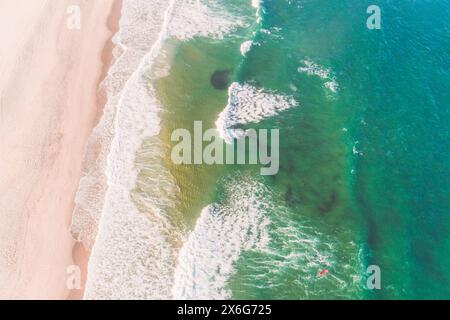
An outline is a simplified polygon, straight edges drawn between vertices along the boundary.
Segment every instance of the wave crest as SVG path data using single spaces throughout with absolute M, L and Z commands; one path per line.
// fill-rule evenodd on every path
M 298 106 L 298 102 L 292 97 L 256 88 L 248 84 L 241 84 L 234 82 L 229 88 L 229 98 L 227 106 L 219 116 L 216 122 L 216 126 L 221 136 L 227 143 L 231 143 L 233 139 L 241 137 L 244 131 L 233 129 L 233 126 L 251 123 L 257 123 L 267 118 L 272 117 L 290 108 Z
M 173 290 L 174 299 L 227 299 L 231 297 L 231 293 L 226 287 L 227 282 L 235 272 L 234 265 L 244 251 L 256 250 L 260 251 L 265 249 L 270 241 L 267 228 L 270 223 L 267 212 L 271 202 L 267 200 L 268 191 L 264 185 L 258 182 L 248 179 L 244 181 L 235 181 L 227 186 L 227 191 L 232 193 L 224 205 L 211 204 L 203 210 L 195 228 L 188 238 L 180 252 L 178 260 L 178 265 L 175 272 L 175 282 Z

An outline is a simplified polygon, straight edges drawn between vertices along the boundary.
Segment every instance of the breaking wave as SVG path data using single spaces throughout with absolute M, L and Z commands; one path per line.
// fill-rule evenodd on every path
M 257 251 L 264 250 L 269 242 L 268 227 L 270 223 L 267 212 L 270 205 L 267 188 L 261 183 L 249 179 L 234 181 L 227 186 L 227 191 L 231 194 L 224 204 L 212 204 L 204 208 L 194 230 L 189 236 L 179 254 L 177 267 L 175 273 L 175 282 L 172 295 L 177 299 L 227 299 L 231 297 L 231 292 L 226 287 L 227 282 L 236 271 L 234 266 L 243 252 L 252 250 Z
M 227 106 L 219 116 L 216 122 L 216 126 L 221 136 L 227 143 L 231 143 L 233 139 L 241 137 L 245 132 L 241 130 L 234 130 L 233 126 L 251 123 L 257 123 L 267 118 L 272 117 L 290 108 L 298 106 L 298 102 L 294 98 L 273 92 L 269 91 L 265 91 L 262 89 L 258 89 L 248 84 L 233 83 L 229 88 L 229 98 Z
M 164 59 L 166 54 L 164 47 L 165 41 L 170 38 L 186 40 L 196 36 L 220 37 L 243 24 L 238 18 L 233 19 L 225 12 L 220 11 L 214 0 L 209 2 L 197 0 L 155 0 L 150 2 L 145 0 L 124 0 L 119 32 L 113 37 L 115 61 L 103 83 L 108 99 L 103 116 L 88 141 L 82 178 L 77 195 L 71 230 L 75 238 L 91 250 L 85 294 L 85 299 L 162 299 L 171 298 L 174 269 L 178 249 L 172 244 L 177 235 L 168 218 L 168 213 L 173 204 L 173 198 L 177 191 L 176 185 L 162 161 L 163 153 L 159 139 L 160 125 L 159 113 L 163 108 L 157 98 L 152 82 L 169 71 L 169 67 Z M 138 162 L 136 155 L 139 151 L 148 152 L 145 161 Z M 142 172 L 152 177 L 143 182 L 136 180 Z M 146 149 L 143 145 L 145 141 L 152 146 Z

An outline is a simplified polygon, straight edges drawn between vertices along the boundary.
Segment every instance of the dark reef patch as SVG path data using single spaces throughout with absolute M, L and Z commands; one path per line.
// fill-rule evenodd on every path
M 338 196 L 336 191 L 334 191 L 331 196 L 329 200 L 322 204 L 319 208 L 320 213 L 324 214 L 329 212 L 333 210 L 333 209 L 338 203 Z
M 230 77 L 232 70 L 227 69 L 229 70 L 219 70 L 215 71 L 211 77 L 210 81 L 213 87 L 218 90 L 227 90 L 230 84 Z

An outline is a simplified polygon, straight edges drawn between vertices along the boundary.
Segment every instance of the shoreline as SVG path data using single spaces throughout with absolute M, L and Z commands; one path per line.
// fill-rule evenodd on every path
M 4 4 L 0 6 L 5 15 L 0 24 L 8 51 L 0 66 L 1 73 L 0 82 L 0 133 L 2 137 L 0 144 L 0 217 L 2 221 L 0 228 L 0 299 L 61 299 L 82 297 L 82 290 L 70 291 L 66 283 L 69 277 L 68 268 L 78 262 L 81 269 L 87 269 L 87 256 L 80 255 L 70 230 L 75 195 L 80 181 L 86 143 L 103 109 L 99 85 L 105 76 L 113 57 L 111 40 L 121 0 L 87 2 L 79 0 L 73 1 L 37 1 L 19 0 L 12 4 Z M 67 29 L 68 8 L 77 4 L 81 10 L 81 30 Z
M 137 175 L 135 159 L 136 152 L 142 148 L 145 139 L 158 135 L 160 130 L 159 103 L 151 92 L 145 75 L 155 63 L 168 32 L 168 22 L 171 18 L 174 2 L 155 1 L 153 8 L 144 2 L 129 2 L 124 4 L 122 24 L 123 28 L 116 39 L 125 49 L 111 69 L 107 83 L 108 94 L 114 96 L 108 103 L 101 121 L 91 142 L 94 148 L 106 141 L 107 146 L 101 150 L 100 157 L 90 154 L 91 164 L 95 158 L 96 163 L 93 169 L 88 171 L 78 198 L 79 209 L 74 218 L 78 218 L 75 230 L 89 246 L 95 240 L 89 262 L 89 272 L 84 297 L 86 299 L 159 299 L 170 298 L 170 292 L 167 285 L 170 281 L 171 268 L 159 269 L 161 265 L 171 266 L 173 261 L 170 247 L 160 229 L 161 219 L 142 214 L 137 207 L 131 194 L 135 188 Z M 169 254 L 160 255 L 161 248 L 168 248 Z M 91 221 L 98 224 L 96 230 L 90 226 Z M 104 203 L 99 211 L 97 199 Z M 88 190 L 99 191 L 94 197 Z M 152 28 L 147 23 L 149 18 L 152 22 Z M 107 185 L 102 184 L 105 177 Z M 141 19 L 145 15 L 148 19 Z
M 107 97 L 105 89 L 102 84 L 108 75 L 109 70 L 114 63 L 114 56 L 113 51 L 115 47 L 113 40 L 114 35 L 119 31 L 121 12 L 123 4 L 123 0 L 114 0 L 110 13 L 107 20 L 107 27 L 111 34 L 109 38 L 103 47 L 101 59 L 102 63 L 102 68 L 97 87 L 98 90 L 97 95 L 97 113 L 94 124 L 91 131 L 97 126 L 103 115 L 104 109 L 107 102 Z M 81 270 L 81 290 L 72 290 L 67 297 L 68 300 L 79 300 L 83 299 L 85 285 L 87 280 L 88 269 L 88 265 L 91 252 L 86 248 L 82 242 L 74 240 L 74 244 L 72 252 L 72 255 L 75 265 L 79 266 Z
M 115 48 L 113 41 L 114 37 L 119 30 L 120 26 L 120 21 L 123 4 L 123 0 L 113 0 L 114 2 L 107 20 L 107 27 L 111 33 L 111 35 L 103 48 L 102 55 L 102 69 L 98 84 L 98 91 L 97 100 L 98 112 L 96 122 L 94 127 L 98 124 L 103 114 L 104 108 L 107 102 L 107 98 L 105 90 L 102 86 L 103 81 L 105 80 L 111 67 L 114 63 L 115 58 L 113 53 Z

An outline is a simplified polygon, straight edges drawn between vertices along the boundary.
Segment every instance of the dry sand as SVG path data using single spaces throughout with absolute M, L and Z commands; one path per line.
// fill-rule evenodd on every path
M 104 99 L 98 91 L 98 86 L 110 63 L 112 46 L 110 40 L 120 14 L 120 6 L 113 0 L 0 0 L 0 117 L 0 298 L 49 299 L 82 298 L 82 289 L 70 292 L 66 284 L 68 267 L 76 263 L 85 271 L 89 253 L 75 245 L 69 230 L 76 192 L 78 187 L 86 142 L 96 122 L 104 104 Z M 81 30 L 70 30 L 67 26 L 68 15 L 67 10 L 72 4 L 81 7 Z

